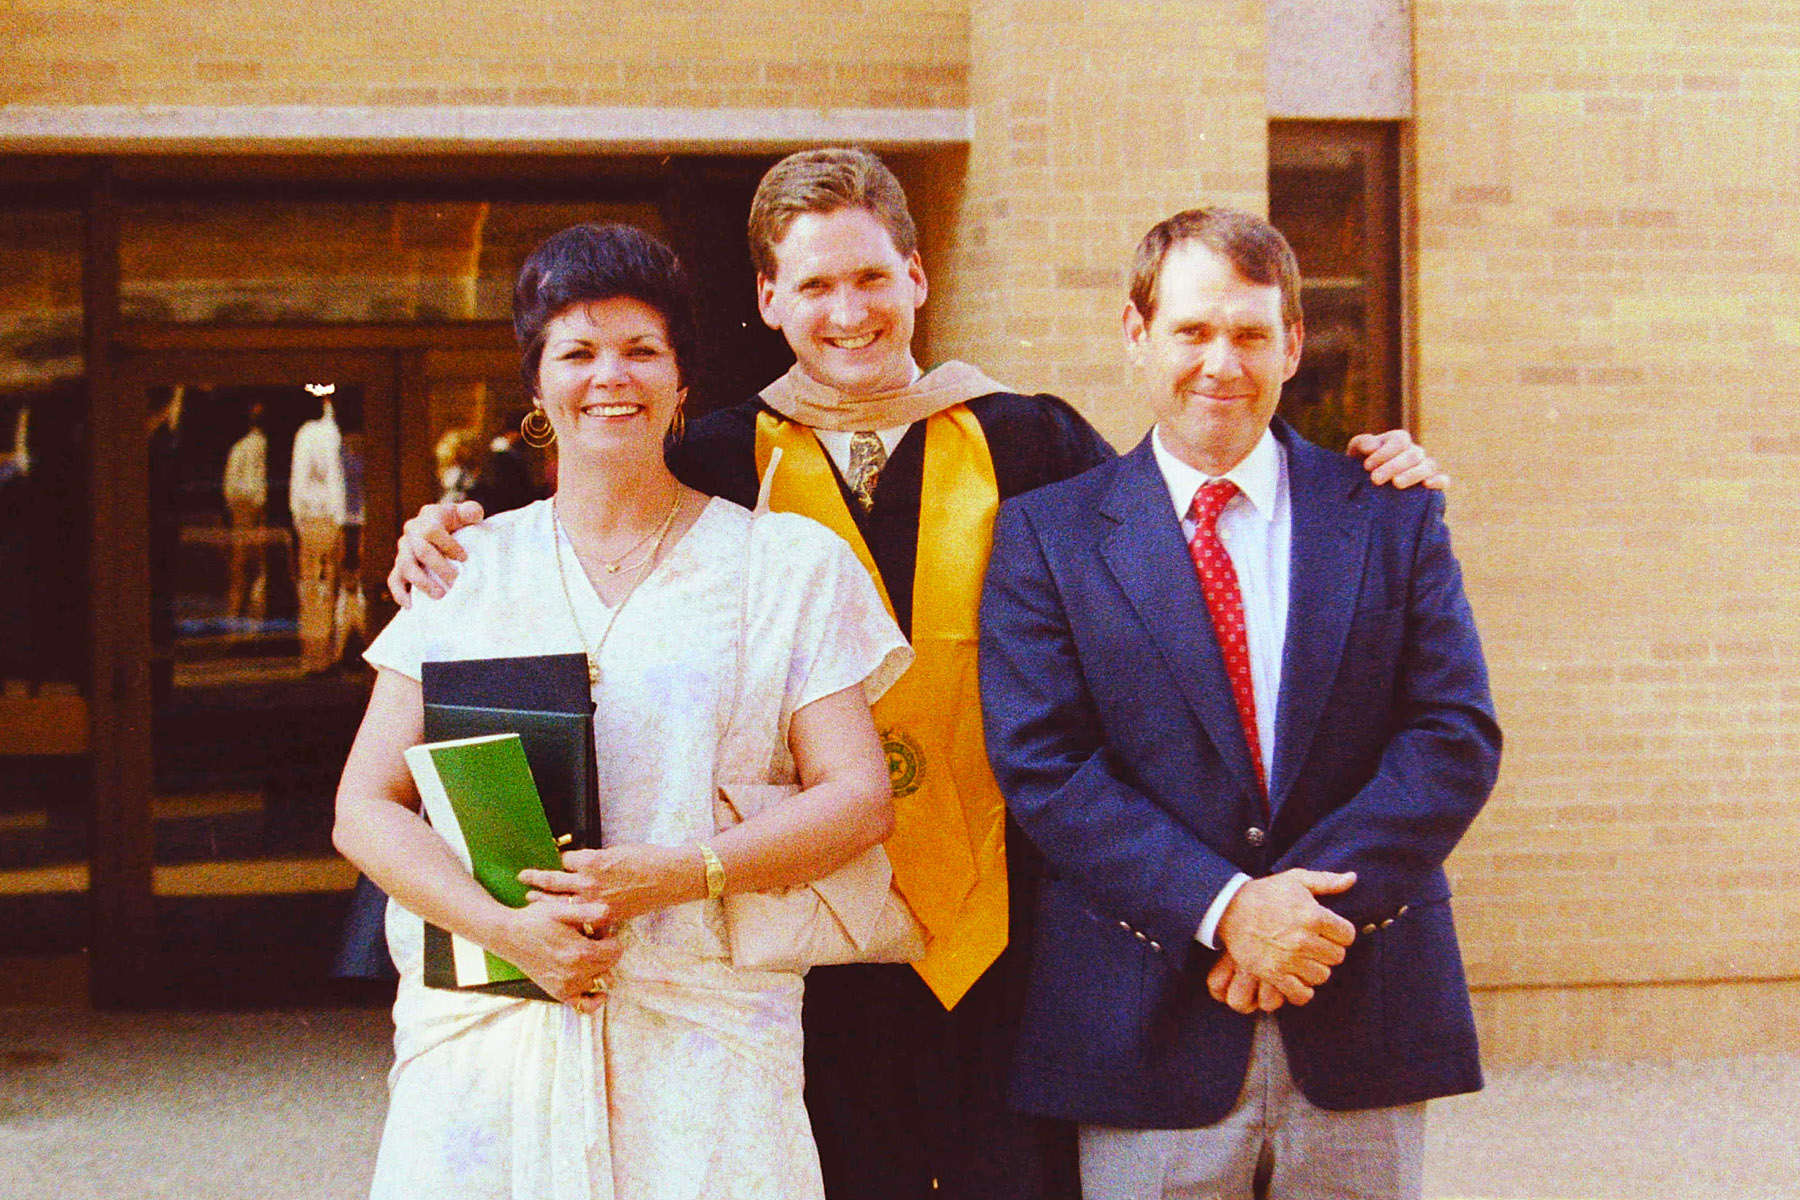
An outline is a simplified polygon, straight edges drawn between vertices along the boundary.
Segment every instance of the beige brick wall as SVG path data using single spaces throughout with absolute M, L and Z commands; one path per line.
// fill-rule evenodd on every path
M 1261 0 L 1199 0 L 1097 4 L 1063 0 L 971 0 L 968 93 L 976 127 L 964 174 L 946 166 L 933 197 L 956 215 L 937 250 L 930 321 L 934 353 L 966 357 L 1017 388 L 1054 391 L 1079 406 L 1115 443 L 1130 443 L 1147 428 L 1150 416 L 1125 376 L 1120 325 L 1127 262 L 1138 239 L 1156 218 L 1207 201 L 1262 210 L 1266 205 L 1265 27 Z
M 1452 863 L 1473 983 L 1486 987 L 1549 986 L 1483 994 L 1483 1013 L 1497 1055 L 1680 1051 L 1686 1046 L 1792 1044 L 1800 989 L 1752 981 L 1800 974 L 1800 487 L 1800 9 L 1781 1 L 1705 5 L 1584 0 L 1547 4 L 1421 0 L 1417 5 L 1418 406 L 1422 439 L 1457 470 L 1451 518 L 1485 640 L 1508 745 L 1500 791 Z M 1559 986 L 1622 982 L 1669 986 L 1558 991 Z M 1757 999 L 1718 1009 L 1719 996 Z
M 0 9 L 0 105 L 462 105 L 739 107 L 960 107 L 966 102 L 967 0 L 853 0 L 831 5 L 799 5 L 779 0 L 586 0 L 324 0 L 300 6 L 287 0 L 139 0 L 111 5 L 79 0 L 11 0 Z
M 1775 981 L 1720 981 L 1685 984 L 1613 985 L 1567 988 L 1476 989 L 1473 998 L 1485 1066 L 1491 1068 L 1533 1063 L 1704 1057 L 1793 1051 L 1800 1042 L 1800 980 Z
M 1487 645 L 1508 746 L 1499 793 L 1452 862 L 1464 942 L 1490 1062 L 1791 1047 L 1800 1022 L 1800 506 L 1800 45 L 1800 13 L 1789 0 L 1727 0 L 1726 4 L 1416 0 L 1417 408 L 1421 438 L 1456 471 L 1451 518 Z M 1263 0 L 873 0 L 807 7 L 784 0 L 456 3 L 434 0 L 324 0 L 324 8 L 223 0 L 14 0 L 0 11 L 0 105 L 429 105 L 959 108 L 974 116 L 972 147 L 896 160 L 922 219 L 933 290 L 924 325 L 931 357 L 967 357 L 1015 386 L 1065 395 L 1120 446 L 1136 440 L 1149 420 L 1118 347 L 1125 265 L 1138 236 L 1157 217 L 1201 202 L 1265 208 L 1267 52 Z

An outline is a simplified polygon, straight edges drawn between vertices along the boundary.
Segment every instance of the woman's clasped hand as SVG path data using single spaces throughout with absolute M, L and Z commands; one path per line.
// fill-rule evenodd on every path
M 495 939 L 494 951 L 521 969 L 547 993 L 584 1011 L 594 1011 L 604 999 L 605 986 L 622 953 L 622 943 L 606 922 L 605 903 L 571 903 L 557 896 L 539 895 L 538 901 L 512 911 L 504 936 Z

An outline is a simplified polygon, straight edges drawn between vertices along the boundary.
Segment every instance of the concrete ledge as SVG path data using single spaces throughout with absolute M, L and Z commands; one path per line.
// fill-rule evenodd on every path
M 1681 1059 L 1728 1055 L 1791 1053 L 1800 1042 L 1800 979 L 1477 989 L 1472 992 L 1485 1065 L 1552 1064 L 1590 1060 Z
M 338 153 L 349 151 L 414 152 L 548 152 L 557 153 L 776 152 L 818 144 L 857 143 L 880 149 L 961 146 L 971 141 L 972 117 L 967 109 L 805 109 L 564 107 L 140 106 L 44 106 L 0 105 L 0 149 L 13 152 L 233 152 Z

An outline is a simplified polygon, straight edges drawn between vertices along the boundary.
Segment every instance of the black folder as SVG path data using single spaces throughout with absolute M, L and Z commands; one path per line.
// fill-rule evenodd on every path
M 519 732 L 554 835 L 570 837 L 570 848 L 598 848 L 601 841 L 592 723 L 593 710 L 586 655 L 576 654 L 436 661 L 422 663 L 426 742 L 505 732 Z M 387 897 L 371 881 L 359 876 L 332 976 L 340 978 L 392 979 L 396 976 L 385 945 L 384 920 Z M 448 933 L 426 924 L 426 983 L 442 987 L 443 972 L 432 967 L 451 953 Z
M 601 842 L 593 732 L 594 705 L 591 698 L 586 655 L 578 654 L 425 662 L 422 666 L 425 742 L 433 742 L 510 732 L 519 734 L 553 834 L 569 838 L 566 848 L 598 848 Z
M 501 733 L 518 733 L 551 829 L 565 848 L 598 848 L 601 843 L 593 727 L 594 710 L 585 654 L 433 661 L 422 663 L 425 742 L 436 742 Z M 480 991 L 537 999 L 550 998 L 528 980 L 489 984 L 476 989 L 456 988 L 450 934 L 428 923 L 425 927 L 424 983 L 429 987 Z

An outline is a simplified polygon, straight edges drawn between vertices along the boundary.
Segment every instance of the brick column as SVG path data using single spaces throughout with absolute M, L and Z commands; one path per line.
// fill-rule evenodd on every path
M 1124 369 L 1120 323 L 1130 254 L 1153 221 L 1185 207 L 1217 202 L 1261 212 L 1266 209 L 1265 24 L 1263 0 L 1086 3 L 1043 0 L 971 0 L 968 85 L 975 133 L 964 173 L 941 171 L 929 202 L 955 214 L 954 225 L 927 247 L 935 292 L 928 310 L 935 355 L 967 358 L 1017 389 L 1055 391 L 1078 406 L 1116 444 L 1129 445 L 1149 426 L 1149 414 Z

